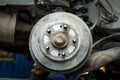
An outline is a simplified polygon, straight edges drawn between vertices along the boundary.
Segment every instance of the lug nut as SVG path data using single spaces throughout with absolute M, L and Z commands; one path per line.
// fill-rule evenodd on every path
M 47 31 L 49 35 L 51 32 L 52 31 L 48 29 Z

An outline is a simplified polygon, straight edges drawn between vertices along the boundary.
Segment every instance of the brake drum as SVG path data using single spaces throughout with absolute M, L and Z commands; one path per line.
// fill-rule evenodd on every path
M 70 73 L 80 69 L 84 64 L 88 58 L 90 54 L 92 45 L 92 39 L 90 31 L 88 27 L 83 21 L 83 20 L 78 17 L 77 16 L 70 13 L 62 12 L 54 12 L 56 13 L 52 13 L 45 16 L 37 22 L 31 32 L 30 38 L 29 41 L 29 46 L 30 52 L 32 56 L 36 63 L 37 63 L 41 66 L 40 67 L 48 71 L 55 73 L 63 73 L 61 74 Z

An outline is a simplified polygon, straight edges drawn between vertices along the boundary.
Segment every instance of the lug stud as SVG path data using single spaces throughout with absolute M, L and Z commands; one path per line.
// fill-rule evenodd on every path
M 69 27 L 67 25 L 63 25 L 63 27 L 65 30 Z
M 51 49 L 47 46 L 46 49 L 47 50 Z
M 49 30 L 48 28 L 47 33 L 50 34 L 51 32 L 50 28 Z
M 62 54 L 62 57 L 65 57 L 66 53 L 64 51 Z
M 74 44 L 77 42 L 75 38 L 73 41 Z

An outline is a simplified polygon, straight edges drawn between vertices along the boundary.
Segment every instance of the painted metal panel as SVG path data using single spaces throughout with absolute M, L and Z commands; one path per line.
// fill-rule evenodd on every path
M 16 61 L 14 62 L 0 62 L 0 78 L 29 78 L 31 74 L 31 70 L 33 66 L 33 62 L 31 61 L 27 61 L 27 59 L 24 55 L 20 54 L 17 54 L 16 57 Z

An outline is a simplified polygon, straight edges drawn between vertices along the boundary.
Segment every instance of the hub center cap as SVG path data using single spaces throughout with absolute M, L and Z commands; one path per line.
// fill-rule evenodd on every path
M 55 47 L 60 49 L 66 47 L 68 44 L 69 39 L 68 38 L 66 34 L 61 32 L 56 34 L 52 37 L 52 45 Z

